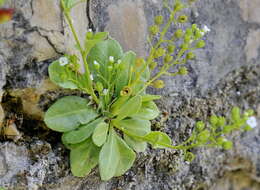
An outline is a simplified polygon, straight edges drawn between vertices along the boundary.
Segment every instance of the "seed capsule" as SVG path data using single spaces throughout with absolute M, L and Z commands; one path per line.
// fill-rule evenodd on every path
M 164 88 L 165 84 L 164 81 L 160 80 L 156 80 L 158 81 L 153 82 L 152 86 L 153 84 L 153 87 L 158 88 Z
M 178 17 L 178 22 L 181 23 L 186 23 L 188 21 L 188 17 L 186 15 L 182 15 Z

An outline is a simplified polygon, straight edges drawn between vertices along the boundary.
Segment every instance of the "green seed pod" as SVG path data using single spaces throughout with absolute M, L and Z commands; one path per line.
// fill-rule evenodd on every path
M 132 93 L 132 88 L 128 86 L 126 86 L 120 91 L 120 95 L 123 96 L 130 96 Z
M 190 60 L 194 59 L 195 58 L 195 54 L 192 52 L 188 52 L 186 56 L 187 59 Z
M 156 16 L 154 21 L 155 23 L 155 24 L 159 25 L 163 24 L 164 20 L 164 17 L 161 15 L 157 15 L 159 16 Z
M 172 61 L 173 59 L 173 57 L 171 55 L 167 54 L 164 58 L 165 63 L 168 63 Z
M 180 67 L 178 73 L 181 75 L 187 75 L 188 73 L 188 71 L 186 67 Z
M 189 47 L 188 43 L 183 43 L 181 46 L 181 47 L 183 50 L 187 50 Z
M 211 125 L 216 126 L 218 122 L 218 117 L 215 115 L 213 115 L 210 117 L 210 121 Z
M 233 147 L 233 143 L 230 141 L 225 141 L 224 143 L 223 141 L 222 148 L 224 148 L 225 150 L 229 150 Z
M 179 2 L 177 2 L 174 7 L 174 11 L 181 11 L 184 7 L 184 5 Z
M 149 66 L 150 70 L 153 70 L 157 67 L 157 63 L 156 62 L 152 62 Z
M 198 29 L 197 28 L 194 32 L 194 35 L 195 39 L 199 39 L 203 36 L 200 30 Z
M 174 53 L 176 47 L 173 45 L 169 45 L 167 48 L 168 53 L 171 53 L 169 54 Z
M 155 34 L 159 33 L 159 26 L 155 25 L 154 25 L 150 27 L 149 30 L 149 31 L 151 35 L 157 35 Z
M 156 88 L 163 88 L 165 85 L 164 81 L 160 80 L 156 80 L 158 81 L 153 82 L 152 86 Z
M 205 47 L 205 41 L 203 40 L 201 40 L 197 42 L 196 47 L 197 48 L 201 48 Z
M 103 90 L 103 84 L 101 82 L 97 82 L 95 86 L 96 86 L 96 90 L 99 92 L 102 92 Z
M 230 133 L 233 129 L 233 126 L 229 125 L 225 125 L 227 126 L 224 126 L 222 131 L 223 131 L 224 134 Z
M 191 26 L 193 32 L 195 32 L 198 28 L 196 24 L 192 24 L 192 28 Z
M 220 117 L 219 116 L 217 125 L 220 126 L 224 126 L 226 122 L 226 119 L 224 117 Z
M 205 127 L 205 123 L 201 121 L 198 121 L 196 124 L 196 130 L 198 131 L 202 131 Z
M 166 51 L 166 50 L 162 48 L 158 48 L 155 53 L 154 56 L 154 58 L 158 58 L 164 55 L 165 55 Z
M 221 146 L 223 145 L 223 143 L 227 141 L 224 137 L 218 137 L 216 140 L 217 144 Z
M 188 17 L 186 15 L 182 15 L 178 17 L 177 21 L 180 23 L 186 23 L 188 21 Z
M 177 29 L 175 33 L 174 32 L 174 37 L 179 38 L 181 38 L 183 35 L 183 31 L 181 29 Z
M 241 118 L 240 113 L 240 109 L 237 107 L 233 107 L 231 111 L 231 116 L 232 120 L 236 121 L 240 120 L 240 116 Z
M 185 35 L 188 36 L 190 36 L 190 38 L 193 34 L 192 28 L 187 28 L 189 29 L 186 29 Z
M 191 36 L 185 35 L 184 38 L 184 42 L 186 43 L 190 43 L 191 40 Z
M 197 139 L 200 143 L 206 143 L 208 140 L 210 136 L 210 132 L 207 130 L 206 130 L 202 131 L 202 132 L 198 134 Z

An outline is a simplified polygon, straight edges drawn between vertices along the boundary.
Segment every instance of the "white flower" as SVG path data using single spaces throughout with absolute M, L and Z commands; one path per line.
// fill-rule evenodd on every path
M 122 61 L 120 59 L 116 62 L 119 64 L 121 64 Z
M 107 95 L 108 93 L 108 89 L 104 89 L 103 92 L 104 95 Z
M 59 60 L 60 66 L 64 66 L 68 64 L 69 62 L 68 58 L 66 57 L 63 57 L 59 58 Z
M 92 74 L 91 73 L 90 78 L 93 82 L 94 78 Z
M 209 29 L 207 25 L 204 25 L 203 30 L 205 33 L 206 33 L 211 31 L 210 27 Z
M 90 28 L 89 27 L 88 32 L 92 32 L 94 31 Z
M 250 116 L 246 122 L 251 128 L 255 128 L 257 125 L 257 121 L 255 117 L 253 116 L 251 116 L 251 118 Z
M 94 65 L 99 65 L 99 64 L 95 59 L 94 61 Z
M 114 63 L 114 57 L 113 56 L 109 56 L 109 62 Z

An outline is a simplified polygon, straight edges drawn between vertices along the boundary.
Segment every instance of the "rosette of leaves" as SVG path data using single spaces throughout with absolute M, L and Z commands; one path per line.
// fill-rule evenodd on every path
M 62 132 L 62 140 L 66 147 L 70 149 L 70 156 L 71 168 L 73 175 L 81 177 L 86 176 L 95 166 L 99 165 L 100 176 L 103 180 L 107 180 L 115 176 L 119 176 L 123 174 L 132 166 L 136 156 L 135 152 L 140 152 L 146 150 L 147 142 L 159 148 L 164 144 L 171 144 L 171 139 L 165 134 L 161 132 L 152 132 L 150 121 L 158 116 L 159 111 L 153 100 L 160 98 L 159 96 L 151 95 L 146 94 L 142 89 L 149 78 L 149 70 L 141 68 L 139 69 L 133 69 L 136 65 L 136 55 L 132 52 L 123 53 L 122 49 L 118 42 L 108 37 L 106 33 L 97 33 L 91 37 L 92 44 L 88 54 L 87 59 L 93 79 L 93 85 L 100 84 L 104 88 L 94 90 L 98 95 L 99 103 L 98 107 L 86 98 L 74 96 L 67 96 L 60 99 L 51 106 L 46 113 L 44 120 L 48 127 L 55 131 Z M 86 80 L 86 76 L 76 71 L 78 59 L 73 56 L 67 56 L 70 63 L 63 65 L 58 61 L 53 62 L 49 67 L 49 74 L 52 81 L 63 88 L 83 90 L 88 88 Z M 139 82 L 132 83 L 138 74 L 140 69 L 144 70 L 140 78 Z M 99 63 L 99 68 L 94 64 Z M 107 89 L 107 93 L 104 93 L 104 89 Z M 111 60 L 112 56 L 114 60 Z

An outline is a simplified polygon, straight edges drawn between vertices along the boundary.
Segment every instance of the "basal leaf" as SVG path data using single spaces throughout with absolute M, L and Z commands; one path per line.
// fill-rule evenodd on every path
M 117 120 L 121 120 L 127 117 L 129 117 L 135 114 L 140 110 L 141 104 L 142 101 L 141 96 L 135 96 L 131 98 L 127 101 L 127 102 L 123 104 L 121 108 L 119 109 L 118 113 L 115 113 L 119 116 L 117 116 Z
M 117 121 L 119 122 L 115 121 L 115 124 L 123 128 L 123 129 L 128 131 L 133 134 L 138 136 L 142 136 L 146 135 L 151 132 L 151 125 L 150 121 L 146 120 L 139 119 L 135 118 L 130 118 L 132 119 L 128 119 Z
M 165 148 L 165 146 L 163 146 L 163 144 L 167 145 L 171 145 L 172 143 L 171 138 L 166 134 L 162 132 L 156 131 L 154 131 L 148 134 L 149 135 L 144 136 L 149 143 L 154 147 L 152 148 Z
M 48 127 L 55 131 L 62 132 L 67 132 L 75 129 L 79 127 L 80 125 L 85 124 L 95 119 L 98 115 L 92 108 L 88 106 L 88 101 L 85 99 L 80 97 L 74 96 L 69 96 L 62 98 L 55 102 L 48 110 L 45 115 L 44 121 Z
M 102 81 L 100 77 L 98 77 L 99 73 L 101 74 L 104 79 L 108 80 L 109 78 L 109 73 L 108 69 L 109 57 L 112 56 L 116 62 L 118 60 L 123 56 L 123 51 L 120 45 L 117 41 L 112 39 L 107 39 L 109 40 L 102 41 L 96 44 L 90 51 L 87 58 L 87 61 L 89 65 L 91 71 L 94 76 L 94 80 L 97 81 L 97 80 Z M 100 67 L 98 72 L 95 68 L 95 67 L 94 63 L 95 61 L 100 64 Z M 106 88 L 108 87 L 106 83 L 103 83 L 104 87 Z
M 114 176 L 116 172 L 117 166 L 119 162 L 120 157 L 119 152 L 117 146 L 117 142 L 116 135 L 113 129 L 112 128 L 109 132 L 109 135 L 107 140 L 105 144 L 103 145 L 99 155 L 99 167 L 100 175 L 102 180 L 108 180 Z
M 141 107 L 139 111 L 139 112 L 132 116 L 135 117 L 146 120 L 150 120 L 154 119 L 158 116 L 160 112 L 156 105 L 153 101 L 148 101 L 150 102 L 143 102 Z
M 99 124 L 105 119 L 103 118 L 99 118 L 87 124 L 83 125 L 76 129 L 63 134 L 63 140 L 69 144 L 76 144 L 81 142 L 85 140 L 90 137 L 97 126 Z
M 109 124 L 104 122 L 102 122 L 98 124 L 93 133 L 92 138 L 93 141 L 95 145 L 99 146 L 99 147 L 105 143 L 107 138 L 108 128 L 109 128 Z
M 99 168 L 102 181 L 103 180 L 108 180 L 114 176 L 119 176 L 125 173 L 132 165 L 136 157 L 134 151 L 119 137 L 113 129 L 111 129 L 109 133 L 110 133 L 107 141 L 103 146 L 100 153 L 99 158 Z
M 128 136 L 129 135 L 124 134 L 124 139 L 127 144 L 133 149 L 137 152 L 144 152 L 147 147 L 147 143 L 143 141 L 141 141 L 132 137 Z
M 118 71 L 116 79 L 115 92 L 116 95 L 119 96 L 120 92 L 124 86 L 127 86 L 129 79 L 130 66 L 135 64 L 136 54 L 134 52 L 130 51 L 126 53 L 124 53 L 126 54 L 122 57 L 120 65 L 121 69 Z
M 85 54 L 88 55 L 89 51 L 98 43 L 104 40 L 108 37 L 108 32 L 99 32 L 92 35 L 94 36 L 90 39 L 86 38 L 88 37 L 86 35 L 85 44 Z
M 84 177 L 90 173 L 91 169 L 93 169 L 98 163 L 99 151 L 101 150 L 96 146 L 95 146 L 91 139 L 92 138 L 90 138 L 85 141 L 81 143 L 74 146 L 70 153 L 70 156 L 71 170 L 74 176 L 80 177 Z

